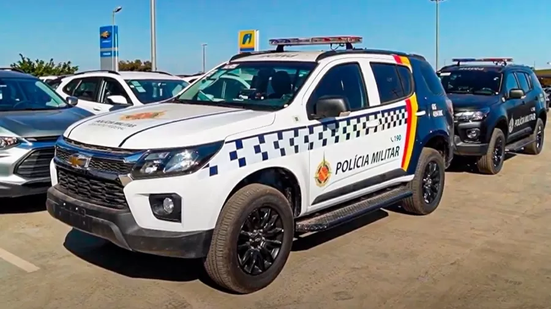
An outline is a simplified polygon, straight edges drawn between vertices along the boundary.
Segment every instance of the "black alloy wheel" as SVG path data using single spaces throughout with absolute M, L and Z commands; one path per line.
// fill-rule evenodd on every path
M 502 137 L 499 137 L 496 141 L 495 143 L 492 160 L 493 165 L 495 168 L 499 167 L 502 163 L 504 159 L 504 150 L 503 141 Z
M 423 199 L 426 204 L 431 204 L 437 197 L 441 189 L 441 185 L 440 168 L 435 161 L 431 161 L 426 165 L 425 169 L 422 182 L 423 186 Z
M 536 148 L 540 150 L 543 144 L 543 125 L 541 124 L 539 124 L 536 129 Z
M 263 206 L 252 211 L 247 218 L 241 228 L 237 245 L 237 254 L 239 267 L 246 274 L 255 276 L 263 273 L 271 267 L 279 255 L 284 238 L 284 232 L 283 223 L 280 214 L 274 209 L 268 206 Z

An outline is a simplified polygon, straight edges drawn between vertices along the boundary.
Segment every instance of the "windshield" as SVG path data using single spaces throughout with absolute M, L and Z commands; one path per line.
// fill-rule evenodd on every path
M 242 108 L 276 110 L 285 107 L 293 98 L 311 72 L 315 67 L 316 63 L 300 62 L 286 62 L 267 61 L 263 62 L 248 62 L 227 64 L 215 70 L 187 89 L 176 100 L 185 103 L 235 107 Z
M 50 87 L 40 80 L 27 78 L 0 78 L 0 111 L 34 110 L 45 110 L 65 108 L 70 106 Z
M 501 84 L 501 73 L 482 69 L 478 70 L 460 70 L 462 69 L 449 72 L 443 72 L 439 73 L 443 87 L 447 93 L 471 94 L 486 95 L 496 95 L 499 93 Z
M 149 80 L 141 79 L 139 80 L 128 80 L 126 81 L 130 88 L 141 103 L 146 104 L 166 100 L 175 97 L 182 90 L 190 84 L 183 80 Z
M 44 82 L 54 89 L 58 89 L 57 88 L 61 83 L 61 78 L 57 78 L 55 79 L 51 79 Z

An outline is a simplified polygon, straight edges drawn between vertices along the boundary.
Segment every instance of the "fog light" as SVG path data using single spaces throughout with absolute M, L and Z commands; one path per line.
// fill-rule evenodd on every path
M 150 206 L 153 214 L 157 219 L 166 221 L 181 222 L 181 197 L 176 194 L 151 194 L 149 197 Z
M 480 130 L 477 128 L 473 129 L 471 129 L 467 130 L 467 136 L 468 138 L 473 140 L 478 138 L 480 134 Z
M 172 199 L 170 198 L 165 198 L 163 201 L 163 209 L 166 214 L 169 214 L 173 212 L 174 208 L 174 203 Z

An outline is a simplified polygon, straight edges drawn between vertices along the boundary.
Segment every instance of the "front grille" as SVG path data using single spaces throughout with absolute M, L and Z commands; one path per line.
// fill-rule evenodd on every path
M 50 163 L 54 156 L 54 147 L 44 148 L 33 150 L 19 163 L 15 166 L 14 170 L 14 174 L 18 175 L 25 178 L 40 178 L 49 177 L 50 173 L 49 169 Z
M 130 173 L 133 167 L 134 163 L 126 163 L 120 159 L 112 159 L 92 157 L 88 167 L 91 169 L 103 172 L 119 174 L 126 174 Z M 76 153 L 75 151 L 72 152 L 62 148 L 56 147 L 56 157 L 60 160 L 66 162 L 71 154 Z
M 111 208 L 120 209 L 129 208 L 123 191 L 123 186 L 117 181 L 113 181 L 105 179 L 94 178 L 90 176 L 80 174 L 60 168 L 57 169 L 58 177 L 58 184 L 62 192 L 76 199 Z

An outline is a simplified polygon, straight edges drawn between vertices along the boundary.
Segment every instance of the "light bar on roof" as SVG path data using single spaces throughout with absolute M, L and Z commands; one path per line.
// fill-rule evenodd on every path
M 505 57 L 499 58 L 501 57 L 497 57 L 493 58 L 455 58 L 451 60 L 454 62 L 512 62 L 513 60 L 513 58 Z
M 322 37 L 300 38 L 288 38 L 270 39 L 269 42 L 270 45 L 284 45 L 288 46 L 301 45 L 316 45 L 335 44 L 358 43 L 362 43 L 362 37 L 356 36 L 330 36 L 326 37 Z

